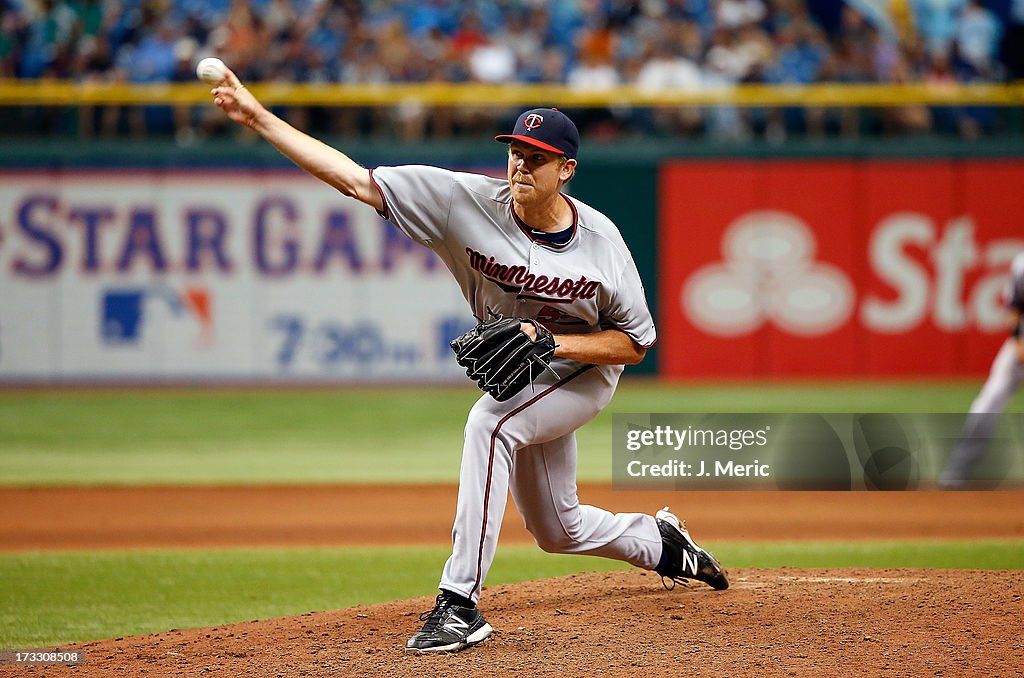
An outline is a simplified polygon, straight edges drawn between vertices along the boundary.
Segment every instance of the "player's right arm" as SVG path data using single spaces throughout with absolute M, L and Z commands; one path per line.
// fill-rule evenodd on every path
M 262 106 L 252 93 L 244 87 L 234 73 L 228 69 L 226 83 L 212 90 L 216 105 L 222 109 L 232 121 L 249 127 L 274 146 L 283 154 L 308 173 L 330 185 L 342 193 L 367 204 L 379 211 L 384 207 L 382 196 L 372 183 L 370 172 L 341 152 L 298 130 Z

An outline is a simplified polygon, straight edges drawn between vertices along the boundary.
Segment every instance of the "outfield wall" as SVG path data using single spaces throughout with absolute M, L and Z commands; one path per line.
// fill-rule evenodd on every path
M 0 377 L 13 380 L 123 378 L 385 381 L 456 380 L 461 372 L 449 357 L 447 341 L 474 322 L 437 256 L 413 243 L 373 211 L 294 170 L 141 169 L 24 170 L 0 174 L 0 202 L 8 229 L 0 256 L 4 292 L 0 297 L 0 321 L 3 329 Z
M 983 374 L 1006 335 L 1007 321 L 1002 295 L 1010 260 L 1024 248 L 1024 162 L 1016 160 L 837 160 L 703 161 L 667 161 L 660 169 L 659 271 L 662 374 L 669 377 L 861 377 Z
M 159 144 L 5 144 L 0 161 L 0 382 L 125 380 L 322 381 L 337 383 L 464 380 L 448 355 L 446 341 L 472 323 L 460 294 L 434 255 L 409 243 L 379 215 L 305 176 L 263 143 L 248 147 L 222 142 L 186 150 Z M 862 146 L 801 149 L 716 148 L 639 144 L 591 148 L 569 190 L 616 220 L 633 252 L 660 329 L 660 343 L 634 371 L 676 379 L 983 375 L 1003 334 L 997 294 L 1011 256 L 1024 248 L 1022 149 L 956 145 L 939 154 L 931 147 Z M 340 144 L 367 166 L 419 162 L 500 174 L 501 152 L 493 143 L 407 147 Z

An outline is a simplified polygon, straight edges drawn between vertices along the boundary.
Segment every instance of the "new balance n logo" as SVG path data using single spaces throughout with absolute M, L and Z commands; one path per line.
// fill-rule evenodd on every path
M 698 573 L 698 560 L 697 555 L 689 552 L 684 552 L 682 555 L 682 572 L 694 575 Z
M 461 633 L 467 631 L 469 627 L 469 624 L 456 615 L 451 615 L 442 627 L 450 632 Z

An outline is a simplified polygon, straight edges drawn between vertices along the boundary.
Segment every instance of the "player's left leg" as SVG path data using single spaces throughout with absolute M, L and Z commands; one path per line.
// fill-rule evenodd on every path
M 614 388 L 617 372 L 577 365 L 563 372 L 565 376 L 554 380 L 547 374 L 537 380 L 536 387 L 522 392 L 506 402 L 498 402 L 487 395 L 481 397 L 471 410 L 466 424 L 457 508 L 453 531 L 453 551 L 444 568 L 439 586 L 441 592 L 433 609 L 421 618 L 425 623 L 421 631 L 409 639 L 406 648 L 420 652 L 456 651 L 481 642 L 490 635 L 491 629 L 475 606 L 495 553 L 509 487 L 509 480 L 515 451 L 536 442 L 557 439 L 569 434 L 597 414 L 608 401 Z
M 578 367 L 563 378 L 555 380 L 545 374 L 534 389 L 528 389 L 506 402 L 499 402 L 487 395 L 481 397 L 470 412 L 466 425 L 456 514 L 453 530 L 453 553 L 444 566 L 439 588 L 453 592 L 473 602 L 478 599 L 496 550 L 499 531 L 504 514 L 514 453 L 522 447 L 567 436 L 595 416 L 610 399 L 615 383 L 597 368 Z

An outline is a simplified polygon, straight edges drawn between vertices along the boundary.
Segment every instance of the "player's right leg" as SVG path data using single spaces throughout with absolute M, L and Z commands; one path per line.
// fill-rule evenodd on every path
M 686 528 L 685 522 L 680 520 L 665 507 L 655 515 L 663 541 L 663 553 L 655 571 L 662 576 L 665 587 L 669 589 L 674 588 L 675 583 L 691 579 L 703 582 L 717 590 L 723 590 L 729 587 L 728 575 L 714 555 L 698 546 L 694 541 Z M 670 587 L 668 581 L 674 582 Z
M 599 507 L 579 504 L 575 479 L 577 454 L 574 434 L 561 439 L 520 449 L 515 453 L 510 487 L 512 495 L 527 527 L 541 548 L 548 552 L 599 556 L 624 561 L 645 569 L 657 571 L 666 581 L 699 580 L 717 589 L 728 588 L 727 574 L 715 558 L 695 543 L 683 523 L 665 508 L 654 516 L 637 513 L 613 513 Z
M 522 448 L 515 453 L 510 486 L 512 496 L 528 530 L 542 549 L 548 552 L 599 556 L 623 561 L 648 570 L 654 569 L 661 555 L 662 541 L 654 516 L 637 513 L 613 513 L 601 508 L 579 503 L 576 481 L 577 454 L 575 434 L 571 433 L 562 438 Z

